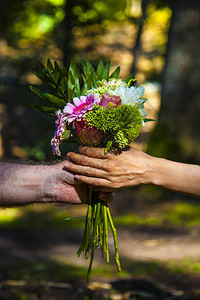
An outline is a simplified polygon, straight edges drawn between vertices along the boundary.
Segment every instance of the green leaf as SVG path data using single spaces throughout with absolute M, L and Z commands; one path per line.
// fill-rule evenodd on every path
M 35 110 L 50 116 L 54 116 L 55 118 L 55 113 L 57 109 L 55 107 L 41 106 L 36 105 L 32 104 L 28 105 Z
M 133 74 L 132 74 L 125 80 L 124 80 L 127 84 L 128 86 L 132 85 L 130 84 L 137 81 L 135 80 L 137 79 L 133 78 Z
M 66 105 L 66 101 L 62 99 L 55 96 L 56 95 L 49 94 L 45 92 L 44 92 L 37 88 L 32 86 L 30 86 L 30 89 L 45 101 L 51 105 L 52 104 L 56 104 L 54 105 L 60 106 L 62 107 Z
M 37 88 L 32 86 L 29 86 L 30 90 L 37 94 L 39 96 L 44 100 L 45 100 L 44 97 L 43 93 L 44 95 L 44 92 Z
M 104 69 L 103 59 L 101 59 L 97 67 L 97 71 L 96 72 L 97 76 L 97 80 L 102 80 L 103 79 Z
M 86 67 L 90 75 L 92 72 L 94 72 L 94 68 L 90 62 L 88 58 L 86 58 Z
M 54 63 L 54 67 L 56 71 L 60 72 L 60 68 L 57 62 L 55 60 Z
M 66 77 L 62 78 L 62 80 L 60 82 L 61 88 L 63 92 L 64 93 L 67 87 L 68 82 Z
M 61 71 L 61 77 L 63 80 L 64 76 L 67 80 L 67 74 L 68 72 L 67 68 L 63 67 L 62 67 L 60 71 Z
M 74 96 L 80 97 L 80 90 L 79 73 L 77 64 L 74 57 L 72 60 L 69 68 L 68 75 L 68 97 L 70 101 Z
M 120 71 L 120 67 L 118 66 L 115 70 L 109 77 L 110 78 L 114 78 L 118 79 Z
M 88 59 L 87 58 L 86 63 L 85 65 L 84 62 L 82 62 L 83 72 L 81 73 L 82 79 L 84 75 L 85 80 L 84 81 L 85 86 L 84 88 L 84 90 L 87 85 L 87 89 L 91 89 L 91 87 L 94 87 L 97 80 L 98 79 L 95 72 L 94 68 L 91 63 L 90 63 Z
M 93 83 L 94 87 L 95 87 L 98 80 L 97 81 L 97 76 L 95 70 L 93 73 Z
M 109 78 L 109 76 L 111 63 L 110 60 L 107 65 L 105 67 L 103 73 L 103 78 L 102 79 L 108 80 Z
M 46 93 L 44 93 L 44 99 L 48 102 L 52 104 L 54 104 L 58 106 L 61 106 L 62 107 L 66 105 L 66 101 L 62 99 L 57 97 L 54 95 Z
M 144 118 L 143 121 L 146 123 L 151 121 L 158 122 L 157 120 L 152 119 L 148 118 Z
M 87 78 L 83 75 L 85 74 L 81 74 L 81 75 L 83 79 L 84 85 L 82 89 L 81 94 L 85 94 L 89 89 L 91 89 L 92 86 L 94 86 L 94 79 L 93 74 L 95 73 L 91 73 Z
M 82 90 L 81 89 L 81 94 L 85 94 L 87 91 L 88 90 L 87 85 L 87 81 L 83 73 L 81 73 L 81 74 L 83 81 L 84 84 Z
M 49 70 L 53 71 L 53 66 L 49 58 L 48 58 L 47 62 L 47 66 Z
M 62 138 L 66 140 L 69 139 L 71 132 L 70 130 L 65 130 L 62 135 Z
M 114 141 L 108 141 L 105 148 L 105 154 L 104 152 L 105 155 L 108 154 L 112 146 L 113 142 Z
M 61 89 L 57 88 L 59 87 L 54 84 L 56 83 L 51 83 L 46 81 L 44 84 L 47 88 L 49 92 L 50 92 L 57 97 L 63 99 L 64 97 L 67 101 L 67 98 L 64 93 L 63 93 Z

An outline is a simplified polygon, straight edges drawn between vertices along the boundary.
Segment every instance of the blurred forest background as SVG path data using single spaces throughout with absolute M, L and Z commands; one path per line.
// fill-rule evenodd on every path
M 101 57 L 106 62 L 111 59 L 113 69 L 120 65 L 122 79 L 133 73 L 139 84 L 145 87 L 146 96 L 149 100 L 146 105 L 147 117 L 157 119 L 158 123 L 148 123 L 133 145 L 153 155 L 189 163 L 200 163 L 200 87 L 199 83 L 200 75 L 200 2 L 193 0 L 116 0 L 14 0 L 0 0 L 0 161 L 10 160 L 24 161 L 54 161 L 50 145 L 54 130 L 54 119 L 41 114 L 29 108 L 29 104 L 35 102 L 36 97 L 29 89 L 29 85 L 39 86 L 40 82 L 32 73 L 32 68 L 41 60 L 44 64 L 48 58 L 55 60 L 61 65 L 68 66 L 72 55 L 78 60 L 88 57 L 95 66 Z M 58 222 L 63 218 L 70 216 L 82 216 L 86 212 L 84 207 L 70 207 L 34 206 L 26 208 L 5 209 L 0 211 L 0 229 L 1 233 L 0 246 L 1 259 L 0 274 L 0 299 L 82 299 L 199 299 L 200 295 L 199 283 L 200 277 L 200 226 L 200 208 L 198 199 L 150 187 L 140 187 L 116 193 L 118 198 L 111 206 L 119 234 L 119 239 L 123 272 L 117 277 L 113 264 L 107 265 L 97 258 L 92 284 L 85 288 L 84 279 L 87 263 L 75 256 L 80 240 L 83 221 Z M 65 151 L 77 148 L 72 146 Z

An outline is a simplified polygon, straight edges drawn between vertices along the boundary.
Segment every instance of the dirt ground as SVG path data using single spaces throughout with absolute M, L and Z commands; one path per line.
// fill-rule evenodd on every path
M 84 279 L 88 264 L 83 257 L 77 258 L 76 253 L 81 240 L 82 228 L 78 227 L 67 228 L 69 223 L 65 223 L 66 230 L 49 227 L 46 217 L 40 220 L 41 224 L 32 226 L 33 218 L 37 218 L 37 211 L 25 218 L 20 220 L 21 224 L 0 227 L 0 299 L 4 300 L 19 299 L 41 300 L 60 299 L 117 299 L 200 299 L 200 226 L 172 226 L 158 225 L 150 226 L 145 224 L 136 226 L 131 225 L 117 226 L 121 262 L 123 271 L 121 277 L 117 276 L 114 266 L 114 256 L 111 237 L 109 238 L 111 258 L 110 267 L 112 271 L 107 271 L 107 264 L 103 262 L 98 250 L 95 257 L 94 269 L 101 270 L 94 273 L 88 286 Z M 123 211 L 127 210 L 128 200 L 123 202 L 119 209 L 119 199 L 115 203 L 110 205 L 113 215 L 123 214 Z M 148 212 L 148 207 L 138 201 L 130 205 L 130 211 L 139 212 L 142 207 Z M 123 195 L 121 191 L 118 196 L 120 200 Z M 154 210 L 158 209 L 154 204 Z

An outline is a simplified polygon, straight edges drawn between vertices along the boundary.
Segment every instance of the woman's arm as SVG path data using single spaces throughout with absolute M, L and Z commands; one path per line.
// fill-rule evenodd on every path
M 143 152 L 131 147 L 126 151 L 122 151 L 121 154 L 116 155 L 110 154 L 104 155 L 104 149 L 102 148 L 80 147 L 80 154 L 70 153 L 68 155 L 72 162 L 66 162 L 65 167 L 69 170 L 79 174 L 74 177 L 81 181 L 90 185 L 94 190 L 94 186 L 102 191 L 109 191 L 120 188 L 134 186 L 142 184 L 151 184 L 179 192 L 200 196 L 200 166 L 189 164 L 180 163 L 150 156 Z

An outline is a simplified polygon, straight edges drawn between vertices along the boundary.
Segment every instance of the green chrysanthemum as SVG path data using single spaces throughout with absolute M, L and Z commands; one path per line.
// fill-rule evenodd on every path
M 123 148 L 136 138 L 139 134 L 141 130 L 142 124 L 142 117 L 137 107 L 126 105 L 122 105 L 112 110 L 106 109 L 100 106 L 96 105 L 93 110 L 87 113 L 85 117 L 88 125 L 96 128 L 104 132 L 107 137 L 106 144 L 108 140 L 116 143 L 118 147 Z M 107 145 L 102 145 L 105 146 Z

